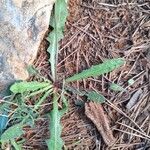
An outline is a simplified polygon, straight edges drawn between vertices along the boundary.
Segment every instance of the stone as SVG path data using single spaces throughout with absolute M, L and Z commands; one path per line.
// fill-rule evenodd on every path
M 16 80 L 26 80 L 28 77 L 28 73 L 26 69 L 28 65 L 31 65 L 37 56 L 38 48 L 48 28 L 51 11 L 54 3 L 54 0 L 0 0 L 0 91 L 2 91 L 6 89 L 10 84 Z M 0 92 L 0 96 L 1 94 L 3 92 Z

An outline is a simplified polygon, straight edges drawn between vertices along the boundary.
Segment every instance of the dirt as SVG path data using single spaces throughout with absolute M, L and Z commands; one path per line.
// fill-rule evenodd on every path
M 69 106 L 69 112 L 63 117 L 62 122 L 63 128 L 62 137 L 65 142 L 65 147 L 69 150 L 136 150 L 146 150 L 150 149 L 150 102 L 150 64 L 149 60 L 150 48 L 150 4 L 149 0 L 87 0 L 69 0 L 69 10 L 70 14 L 67 20 L 64 39 L 60 43 L 58 70 L 58 74 L 59 80 L 79 72 L 93 65 L 101 63 L 106 59 L 122 57 L 126 60 L 126 64 L 120 68 L 112 72 L 96 78 L 90 78 L 79 82 L 72 83 L 71 86 L 77 89 L 94 90 L 104 95 L 106 99 L 106 103 L 101 105 L 109 121 L 110 129 L 115 139 L 116 139 L 114 145 L 107 145 L 103 140 L 101 133 L 97 130 L 96 126 L 85 114 L 84 104 L 88 105 L 89 102 L 85 98 L 78 96 L 80 95 L 70 93 L 68 96 Z M 47 61 L 48 57 L 45 51 L 40 51 L 38 58 L 35 65 L 40 72 L 48 78 L 51 79 L 49 65 Z M 129 109 L 125 108 L 131 98 L 137 90 L 142 90 L 135 104 Z M 123 87 L 126 90 L 122 92 L 116 92 L 109 89 L 110 83 L 116 83 Z M 46 50 L 48 43 L 45 40 L 41 47 Z M 46 145 L 40 140 L 34 140 L 41 145 Z M 131 79 L 135 82 L 130 85 L 128 81 Z M 30 144 L 31 147 L 35 145 L 34 144 Z M 45 134 L 46 130 L 41 133 Z

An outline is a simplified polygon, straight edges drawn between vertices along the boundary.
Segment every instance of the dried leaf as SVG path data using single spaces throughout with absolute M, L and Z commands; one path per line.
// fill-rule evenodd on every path
M 115 139 L 113 136 L 112 131 L 109 125 L 109 122 L 107 117 L 104 113 L 103 107 L 100 105 L 102 104 L 91 102 L 90 103 L 86 103 L 85 106 L 85 113 L 88 118 L 94 123 L 102 137 L 105 143 L 109 146 L 111 146 L 113 143 L 114 145 Z

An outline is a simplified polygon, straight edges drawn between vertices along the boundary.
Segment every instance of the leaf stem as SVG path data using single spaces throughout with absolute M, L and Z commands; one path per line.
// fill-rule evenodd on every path
M 21 150 L 21 148 L 16 142 L 13 138 L 11 141 L 11 143 L 15 149 L 16 150 Z
M 39 101 L 37 104 L 35 104 L 33 111 L 37 110 L 39 107 L 50 94 L 53 90 L 54 89 L 51 89 L 47 91 L 44 95 Z
M 40 93 L 42 93 L 52 88 L 53 86 L 54 85 L 50 85 L 46 87 L 35 92 L 33 92 L 24 98 L 28 98 L 31 97 Z

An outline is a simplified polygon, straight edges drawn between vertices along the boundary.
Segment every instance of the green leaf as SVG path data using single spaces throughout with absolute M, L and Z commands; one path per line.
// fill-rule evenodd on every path
M 100 103 L 104 103 L 105 101 L 105 97 L 101 94 L 94 91 L 91 91 L 87 93 L 86 96 L 88 97 L 88 101 L 89 100 Z
M 135 81 L 133 79 L 129 79 L 128 81 L 128 85 L 133 85 Z
M 75 105 L 79 107 L 84 107 L 85 103 L 85 102 L 79 99 L 78 98 L 75 102 Z
M 54 82 L 56 79 L 56 68 L 58 57 L 58 51 L 59 43 L 58 43 L 63 37 L 63 33 L 66 20 L 68 14 L 67 9 L 67 2 L 66 4 L 65 0 L 56 0 L 55 6 L 54 8 L 54 12 L 53 12 L 51 17 L 50 24 L 53 28 L 53 30 L 49 35 L 48 40 L 50 43 L 50 45 L 47 51 L 50 53 L 50 58 L 49 60 L 51 64 L 51 69 L 52 75 Z
M 20 146 L 14 139 L 10 141 L 12 142 L 11 143 L 15 149 L 16 150 L 22 150 L 21 144 Z
M 62 116 L 66 113 L 67 113 L 69 105 L 68 106 L 68 102 L 66 96 L 65 97 L 64 93 L 62 93 L 61 98 L 63 103 L 63 107 L 60 111 Z
M 76 94 L 80 96 L 84 96 L 86 92 L 84 91 L 80 91 L 79 89 L 69 86 L 66 85 L 65 88 L 66 90 L 73 93 L 74 94 Z
M 51 64 L 51 69 L 52 75 L 54 82 L 56 79 L 55 80 L 56 77 L 56 65 L 57 61 L 56 61 L 58 50 L 58 48 L 56 34 L 54 32 L 56 31 L 52 31 L 52 32 L 49 37 L 50 45 L 47 50 L 50 54 L 50 58 L 49 61 Z
M 50 94 L 51 96 L 52 89 L 51 89 L 47 91 L 39 100 L 34 106 L 34 109 L 32 110 L 37 110 L 40 106 L 45 100 Z
M 12 140 L 19 137 L 23 134 L 24 134 L 24 132 L 22 128 L 23 128 L 22 124 L 19 123 L 19 124 L 14 125 L 10 127 L 2 134 L 1 138 L 1 142 L 9 142 L 7 141 Z
M 27 70 L 30 76 L 37 75 L 38 73 L 38 71 L 34 66 L 30 65 L 27 67 Z
M 125 62 L 124 60 L 120 58 L 115 58 L 117 59 L 112 59 L 104 61 L 102 64 L 97 65 L 93 66 L 90 68 L 81 72 L 81 73 L 73 75 L 73 76 L 66 79 L 66 82 L 70 82 L 79 80 L 88 78 L 89 77 L 95 77 L 103 74 L 106 73 L 110 72 L 119 67 L 123 65 Z
M 49 127 L 50 133 L 50 139 L 46 140 L 47 145 L 49 150 L 62 150 L 62 148 L 64 144 L 63 140 L 61 139 L 61 135 L 62 127 L 60 121 L 60 120 L 62 116 L 63 115 L 61 111 L 58 110 L 58 101 L 57 103 L 58 98 L 57 94 L 54 94 L 53 103 L 54 101 L 53 105 L 53 109 L 50 113 L 50 123 Z
M 39 83 L 41 82 L 33 81 L 30 82 L 25 81 L 21 82 L 17 83 L 17 82 L 13 84 L 10 88 L 10 91 L 14 93 L 15 94 L 19 93 L 30 92 L 31 91 L 32 92 L 46 87 L 51 85 L 51 83 L 45 82 Z
M 66 19 L 68 15 L 67 4 L 65 0 L 56 0 L 54 14 L 54 23 L 55 21 L 53 28 L 54 26 L 54 30 L 56 30 L 57 40 L 59 41 L 63 38 L 63 34 L 65 25 Z
M 114 91 L 124 91 L 124 87 L 123 89 L 120 85 L 114 83 L 110 84 L 110 87 L 109 88 Z

